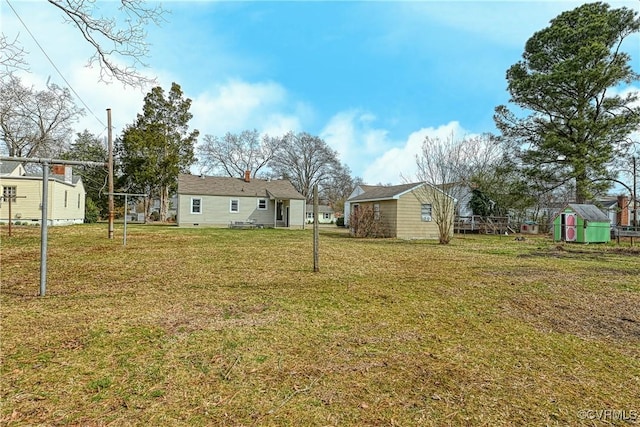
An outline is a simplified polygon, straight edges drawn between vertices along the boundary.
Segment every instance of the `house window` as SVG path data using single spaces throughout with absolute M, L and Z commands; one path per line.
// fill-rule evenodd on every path
M 312 212 L 307 212 L 307 214 L 306 214 L 308 219 L 312 220 L 314 217 L 314 213 Z
M 79 210 L 81 206 L 81 196 L 82 195 L 78 194 L 77 201 L 77 206 Z
M 257 206 L 258 209 L 261 210 L 266 210 L 267 208 L 267 200 L 265 199 L 258 199 Z
M 191 214 L 202 214 L 201 209 L 202 199 L 200 198 L 192 198 L 191 201 Z
M 328 220 L 329 218 L 330 220 L 331 214 L 329 213 L 324 213 L 323 216 L 323 218 Z
M 68 207 L 68 192 L 69 191 L 65 190 L 64 201 L 64 206 L 65 208 Z
M 374 220 L 376 220 L 376 221 L 380 220 L 380 204 L 378 203 L 374 203 L 373 207 L 374 215 Z
M 427 222 L 432 220 L 432 205 L 430 204 L 421 204 L 421 220 Z
M 16 203 L 17 197 L 17 187 L 15 186 L 4 186 L 3 189 L 3 201 L 7 201 L 8 202 L 10 198 L 12 202 Z
M 239 211 L 239 200 L 237 199 L 231 199 L 230 202 L 230 212 L 234 213 L 238 213 Z

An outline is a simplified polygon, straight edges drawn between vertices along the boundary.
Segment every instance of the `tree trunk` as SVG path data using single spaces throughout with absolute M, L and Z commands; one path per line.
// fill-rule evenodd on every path
M 169 190 L 168 186 L 164 185 L 166 186 L 162 186 L 160 193 L 160 219 L 163 223 L 167 221 L 168 213 L 168 206 Z
M 145 223 L 147 223 L 150 217 L 150 213 L 151 203 L 152 197 L 148 196 L 150 197 L 146 197 L 144 203 L 144 213 Z
M 586 203 L 589 197 L 588 184 L 588 180 L 586 172 L 582 169 L 576 169 L 575 174 L 576 180 L 575 199 L 576 203 L 581 204 Z

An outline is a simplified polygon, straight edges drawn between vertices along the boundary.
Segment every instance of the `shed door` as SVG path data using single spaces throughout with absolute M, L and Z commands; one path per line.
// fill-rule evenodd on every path
M 566 229 L 565 234 L 565 241 L 570 242 L 576 241 L 577 236 L 576 223 L 576 213 L 565 213 L 565 225 Z

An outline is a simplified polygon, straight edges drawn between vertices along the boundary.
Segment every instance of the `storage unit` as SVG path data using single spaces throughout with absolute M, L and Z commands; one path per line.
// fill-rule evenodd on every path
M 570 203 L 557 214 L 553 221 L 554 241 L 558 241 L 582 243 L 605 243 L 610 241 L 610 218 L 594 205 L 588 204 L 574 204 Z
M 539 226 L 536 222 L 530 221 L 525 221 L 522 225 L 521 223 L 520 232 L 522 234 L 538 234 L 539 232 Z

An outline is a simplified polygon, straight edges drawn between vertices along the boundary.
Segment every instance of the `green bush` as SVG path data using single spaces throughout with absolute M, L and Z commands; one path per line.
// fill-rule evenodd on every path
M 99 217 L 100 211 L 96 204 L 91 198 L 87 198 L 85 206 L 85 214 L 84 223 L 96 223 Z
M 344 227 L 345 223 L 344 217 L 339 217 L 341 218 L 337 218 L 336 223 L 337 226 L 340 227 Z

